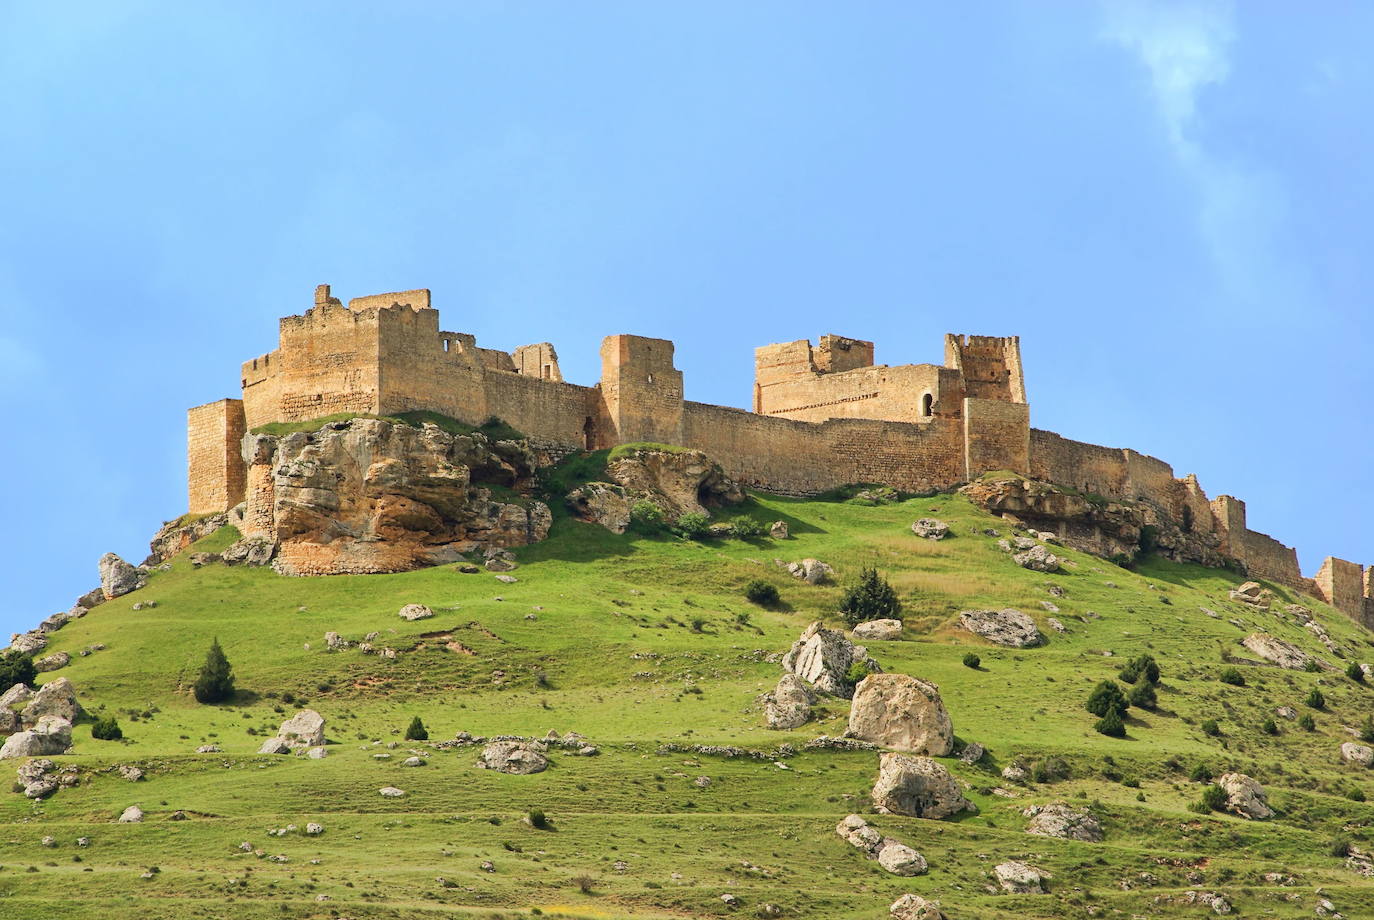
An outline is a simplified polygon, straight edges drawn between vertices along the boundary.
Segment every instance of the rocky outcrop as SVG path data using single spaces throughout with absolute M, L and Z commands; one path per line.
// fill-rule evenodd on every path
M 53 671 L 67 666 L 70 662 L 71 658 L 70 654 L 64 651 L 59 651 L 35 660 L 34 664 L 36 672 L 43 673 Z
M 914 534 L 920 537 L 931 540 L 942 540 L 949 534 L 949 525 L 937 519 L 929 518 L 921 518 L 912 524 L 911 529 Z
M 800 579 L 811 585 L 817 585 L 830 581 L 834 575 L 834 570 L 829 564 L 813 558 L 808 558 L 800 561 L 788 563 L 785 569 L 794 577 Z
M 0 748 L 0 759 L 27 757 L 59 755 L 67 753 L 71 745 L 72 738 L 71 734 L 72 728 L 70 721 L 55 715 L 44 715 L 29 729 L 12 734 Z
M 1228 595 L 1231 600 L 1261 609 L 1268 609 L 1270 592 L 1266 591 L 1258 582 L 1248 581 L 1229 591 Z
M 941 912 L 939 900 L 930 900 L 911 893 L 905 893 L 890 905 L 889 912 L 891 920 L 945 920 L 945 915 Z
M 1220 541 L 1214 534 L 1197 532 L 1149 503 L 1116 501 L 1091 497 L 1043 481 L 1008 477 L 996 479 L 980 479 L 959 490 L 994 514 L 1009 515 L 1039 531 L 1052 531 L 1067 546 L 1106 558 L 1133 558 L 1141 552 L 1142 536 L 1146 527 L 1151 528 L 1153 551 L 1176 562 L 1195 562 L 1214 567 L 1223 566 L 1228 560 L 1219 550 Z
M 855 687 L 848 723 L 848 735 L 902 752 L 943 756 L 950 754 L 954 746 L 953 726 L 936 685 L 905 674 L 878 674 L 869 674 Z
M 1345 742 L 1340 747 L 1341 758 L 1344 762 L 1356 764 L 1363 767 L 1368 767 L 1374 763 L 1374 748 L 1352 742 Z
M 871 671 L 882 671 L 877 662 L 868 656 L 866 648 L 854 645 L 842 632 L 825 628 L 819 620 L 809 626 L 782 659 L 783 670 L 797 676 L 820 692 L 848 698 L 853 692 L 846 675 L 852 663 L 861 662 Z
M 481 752 L 477 766 L 507 774 L 531 774 L 541 772 L 547 768 L 546 746 L 542 742 L 510 741 L 494 741 L 486 745 Z
M 1250 651 L 1264 660 L 1287 669 L 1304 670 L 1308 667 L 1308 663 L 1317 660 L 1295 645 L 1265 633 L 1253 633 L 1242 640 L 1242 645 Z
M 686 513 L 709 513 L 709 509 L 742 502 L 745 496 L 740 486 L 724 474 L 722 469 L 703 452 L 696 450 L 669 450 L 645 447 L 631 450 L 609 462 L 606 469 L 607 482 L 591 482 L 577 488 L 567 496 L 567 502 L 574 515 L 583 520 L 598 524 L 621 534 L 629 527 L 631 511 L 636 503 L 647 501 L 661 509 L 670 524 Z
M 1020 567 L 1039 572 L 1050 573 L 1058 570 L 1061 562 L 1060 558 L 1051 552 L 1043 545 L 1037 544 L 1027 549 L 1013 555 L 1013 561 Z
M 1103 838 L 1103 830 L 1097 818 L 1089 812 L 1076 810 L 1065 803 L 1059 802 L 1040 806 L 1032 806 L 1024 811 L 1023 815 L 1032 818 L 1025 831 L 1033 835 L 1091 842 L 1100 842 Z
M 1000 610 L 975 610 L 963 611 L 959 618 L 960 626 L 998 645 L 1017 648 L 1031 647 L 1041 645 L 1044 640 L 1031 617 L 1013 607 Z
M 433 611 L 428 607 L 420 604 L 407 604 L 400 609 L 398 616 L 402 619 L 408 621 L 414 621 L 422 619 L 432 618 L 434 615 Z M 327 644 L 330 638 L 327 633 L 326 638 Z M 334 647 L 331 643 L 331 648 Z
M 1043 871 L 1020 861 L 1007 861 L 994 867 L 994 875 L 1000 885 L 1005 891 L 1015 894 L 1045 894 L 1044 879 L 1048 876 Z
M 893 874 L 906 877 L 920 875 L 927 871 L 927 862 L 920 853 L 892 838 L 884 836 L 860 815 L 852 814 L 842 820 L 836 827 L 836 833 L 870 859 L 876 860 L 883 869 Z
M 325 720 L 318 712 L 306 708 L 283 722 L 280 727 L 277 736 L 264 742 L 258 753 L 265 754 L 283 754 L 322 746 L 325 742 L 324 734 Z
M 45 716 L 56 716 L 69 723 L 73 722 L 82 711 L 76 697 L 74 688 L 70 680 L 64 677 L 60 677 L 44 685 L 29 698 L 20 716 L 25 725 L 33 725 Z
M 272 564 L 281 574 L 302 575 L 397 572 L 440 563 L 459 561 L 463 554 L 493 546 L 519 546 L 543 540 L 552 521 L 551 512 L 542 502 L 497 500 L 489 486 L 518 491 L 532 485 L 537 458 L 525 441 L 495 441 L 481 433 L 451 434 L 430 423 L 419 427 L 378 419 L 355 419 L 326 425 L 317 431 L 283 436 L 249 435 L 243 443 L 248 466 L 249 495 L 241 528 L 246 542 L 245 560 L 272 557 Z
M 775 689 L 763 697 L 764 708 L 767 725 L 770 729 L 787 730 L 798 728 L 809 720 L 814 697 L 807 685 L 793 673 L 785 673 L 779 681 Z
M 145 574 L 113 553 L 106 553 L 99 561 L 99 573 L 101 590 L 106 600 L 113 599 L 143 587 L 146 582 Z
M 1262 820 L 1273 816 L 1274 812 L 1268 805 L 1265 791 L 1259 783 L 1247 775 L 1239 773 L 1225 773 L 1216 782 L 1227 793 L 1226 809 L 1234 814 L 1254 820 Z
M 243 506 L 241 505 L 230 511 L 199 517 L 188 516 L 165 522 L 150 542 L 150 553 L 143 563 L 144 567 L 156 566 L 171 559 L 197 541 L 232 523 L 237 527 L 242 524 Z
M 891 641 L 899 639 L 902 633 L 903 625 L 902 620 L 892 619 L 879 619 L 857 623 L 852 630 L 854 638 L 869 641 Z
M 941 819 L 972 808 L 972 803 L 965 799 L 956 781 L 942 765 L 928 757 L 889 752 L 881 755 L 878 776 L 872 791 L 872 800 L 878 812 L 932 819 Z

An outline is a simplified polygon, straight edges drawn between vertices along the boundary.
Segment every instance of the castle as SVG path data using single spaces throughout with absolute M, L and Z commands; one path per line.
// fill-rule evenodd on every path
M 470 334 L 441 331 L 428 289 L 353 298 L 346 306 L 322 284 L 309 310 L 280 320 L 279 348 L 241 365 L 242 399 L 222 399 L 188 411 L 188 488 L 191 513 L 221 512 L 243 501 L 248 484 L 242 443 L 247 432 L 267 423 L 308 421 L 339 413 L 386 415 L 427 409 L 476 426 L 495 416 L 527 435 L 532 445 L 555 455 L 637 442 L 654 442 L 701 449 L 746 487 L 803 496 L 850 483 L 881 483 L 914 493 L 952 488 L 990 471 L 1006 470 L 1115 500 L 1146 502 L 1193 532 L 1212 536 L 1219 552 L 1243 562 L 1252 575 L 1314 593 L 1363 624 L 1374 627 L 1374 569 L 1328 557 L 1313 580 L 1302 577 L 1295 550 L 1247 528 L 1244 501 L 1225 495 L 1209 501 L 1194 476 L 1177 479 L 1168 463 L 1132 450 L 1090 445 L 1031 427 L 1018 338 L 946 335 L 943 365 L 876 365 L 873 343 L 831 335 L 756 349 L 752 411 L 686 401 L 671 341 L 628 335 L 608 336 L 601 345 L 602 380 L 589 388 L 564 381 L 551 343 L 524 345 L 510 353 L 479 347 Z

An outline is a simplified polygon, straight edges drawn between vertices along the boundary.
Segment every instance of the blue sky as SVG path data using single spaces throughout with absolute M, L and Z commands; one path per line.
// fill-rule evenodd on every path
M 568 380 L 595 383 L 600 337 L 625 331 L 675 339 L 689 399 L 748 406 L 754 346 L 833 332 L 877 341 L 880 363 L 940 362 L 943 332 L 1021 335 L 1033 424 L 1074 438 L 1141 450 L 1248 502 L 1251 526 L 1297 547 L 1309 575 L 1327 554 L 1374 563 L 1367 493 L 1371 443 L 1374 139 L 1374 6 L 1334 1 L 1303 9 L 1286 3 L 497 3 L 0 3 L 0 399 L 7 520 L 0 540 L 1 630 L 25 629 L 95 584 L 97 558 L 109 549 L 140 561 L 159 522 L 184 512 L 184 409 L 236 393 L 239 362 L 274 347 L 277 317 L 306 309 L 319 282 L 343 297 L 428 286 L 448 328 L 472 333 L 491 348 L 553 340 Z

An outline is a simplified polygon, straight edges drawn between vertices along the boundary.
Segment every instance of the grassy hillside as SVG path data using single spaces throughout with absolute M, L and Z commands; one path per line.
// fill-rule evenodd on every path
M 1264 630 L 1330 659 L 1312 634 L 1291 621 L 1226 600 L 1239 578 L 1229 572 L 1151 562 L 1133 573 L 1067 549 L 1065 571 L 1049 576 L 1018 569 L 982 529 L 1008 528 L 954 495 L 876 506 L 755 496 L 748 514 L 789 523 L 793 539 L 703 543 L 616 536 L 590 525 L 560 518 L 549 541 L 520 551 L 515 585 L 445 567 L 401 575 L 289 579 L 265 570 L 210 566 L 193 571 L 185 553 L 141 591 L 104 605 L 52 636 L 50 648 L 74 654 L 65 674 L 92 713 L 118 716 L 126 741 L 97 741 L 79 724 L 72 755 L 83 782 L 37 804 L 16 793 L 0 797 L 0 918 L 233 918 L 616 917 L 752 916 L 767 902 L 789 917 L 879 919 L 905 890 L 941 898 L 949 918 L 1200 916 L 1209 909 L 1170 901 L 1192 888 L 1223 893 L 1240 917 L 1312 917 L 1320 888 L 1347 917 L 1374 916 L 1374 886 L 1332 853 L 1337 837 L 1370 846 L 1370 774 L 1339 761 L 1338 747 L 1371 711 L 1374 690 L 1337 672 L 1311 673 L 1242 665 L 1246 687 L 1218 682 L 1224 659 L 1250 631 Z M 868 646 L 884 668 L 938 683 L 960 737 L 985 744 L 991 754 L 977 767 L 945 759 L 981 812 L 944 822 L 874 815 L 875 825 L 925 854 L 931 871 L 913 880 L 888 875 L 833 833 L 844 814 L 868 811 L 877 753 L 801 750 L 808 739 L 844 731 L 847 701 L 826 702 L 820 718 L 794 732 L 767 732 L 756 697 L 778 681 L 777 655 L 815 618 L 833 621 L 841 587 L 803 585 L 773 563 L 811 556 L 833 564 L 842 582 L 874 564 L 898 587 L 906 609 L 906 639 Z M 598 758 L 551 753 L 552 768 L 532 776 L 507 776 L 475 768 L 477 750 L 401 741 L 411 716 L 421 715 L 435 742 L 465 731 L 483 735 L 579 731 L 602 750 Z M 1097 735 L 1083 703 L 1093 686 L 1145 651 L 1163 667 L 1159 712 L 1131 711 L 1125 740 Z M 1203 788 L 1187 777 L 1196 764 L 1247 772 L 1265 785 L 1278 816 L 1264 823 L 1188 810 Z M 1008 606 L 1033 614 L 1049 642 L 1024 651 L 991 647 L 954 628 L 960 609 Z M 1023 808 L 1059 799 L 1094 809 L 1107 829 L 1104 843 L 1086 844 L 1027 836 Z M 328 719 L 329 757 L 319 761 L 254 753 L 281 721 L 306 704 Z M 188 692 L 208 644 L 217 637 L 233 663 L 242 697 L 227 706 L 198 706 Z M 989 891 L 991 866 L 1014 857 L 1052 872 L 1050 895 L 1013 897 Z M 1275 588 L 1284 599 L 1306 604 L 1355 660 L 1374 660 L 1371 638 L 1329 607 Z M 1067 760 L 1069 779 L 1017 787 L 999 776 L 1011 758 Z M 326 630 L 396 649 L 396 660 L 324 648 Z M 747 603 L 741 588 L 755 577 L 776 583 L 785 604 L 772 612 Z M 953 535 L 940 543 L 915 538 L 908 525 L 922 515 L 950 521 Z M 730 745 L 766 752 L 759 758 L 704 755 L 663 746 Z M 1315 718 L 1312 732 L 1279 717 L 1275 736 L 1261 725 L 1285 704 Z M 323 836 L 268 836 L 269 829 L 320 821 Z M 407 624 L 395 614 L 407 602 L 432 606 L 435 618 Z M 546 812 L 553 828 L 537 831 L 521 820 L 531 808 Z M 148 778 L 132 784 L 109 768 L 133 762 Z M 148 813 L 144 824 L 114 823 L 135 802 Z M 222 549 L 235 535 L 221 530 L 195 549 Z M 1327 698 L 1323 711 L 1303 705 L 1314 686 Z M 422 768 L 400 765 L 412 749 L 428 760 Z M 281 863 L 238 850 L 245 840 Z M 377 794 L 387 784 L 406 790 L 401 800 Z M 961 663 L 970 649 L 982 656 L 977 671 Z M 1048 615 L 1064 622 L 1063 635 L 1042 624 Z M 191 753 L 214 741 L 223 754 Z

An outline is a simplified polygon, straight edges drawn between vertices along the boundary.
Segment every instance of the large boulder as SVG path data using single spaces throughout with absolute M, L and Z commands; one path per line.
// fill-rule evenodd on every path
M 1374 761 L 1374 748 L 1352 742 L 1345 742 L 1340 747 L 1341 758 L 1344 762 L 1356 764 L 1368 768 Z
M 398 615 L 402 620 L 413 621 L 434 617 L 433 610 L 424 605 L 418 604 L 407 604 L 400 609 Z
M 786 567 L 789 574 L 811 585 L 818 585 L 829 581 L 833 578 L 834 570 L 829 564 L 813 558 L 807 558 L 797 562 L 788 563 Z
M 1014 562 L 1020 567 L 1039 572 L 1050 573 L 1058 570 L 1061 560 L 1044 546 L 1038 544 L 1013 555 Z
M 1252 820 L 1262 820 L 1273 816 L 1274 812 L 1268 805 L 1265 791 L 1259 783 L 1247 775 L 1239 773 L 1225 773 L 1216 782 L 1227 794 L 1226 808 L 1233 813 Z
M 890 905 L 889 910 L 891 920 L 945 920 L 945 916 L 940 909 L 940 902 L 936 900 L 930 900 L 911 893 L 905 893 Z
M 323 745 L 325 740 L 324 734 L 325 720 L 318 712 L 306 708 L 282 723 L 275 740 L 291 750 L 302 750 Z
M 1024 863 L 1016 861 L 1008 861 L 994 867 L 994 875 L 1003 889 L 1014 894 L 1043 894 L 1046 875 L 1043 871 Z
M 878 663 L 868 656 L 866 648 L 854 645 L 842 632 L 826 628 L 819 620 L 809 626 L 782 659 L 783 670 L 796 675 L 820 692 L 845 697 L 853 693 L 846 675 L 852 663 L 861 662 L 871 671 L 881 671 Z
M 892 838 L 885 837 L 862 817 L 851 813 L 836 826 L 836 833 L 864 854 L 867 858 L 876 860 L 883 869 L 893 874 L 907 877 L 923 874 L 928 868 L 927 861 L 920 853 Z
M 17 683 L 0 695 L 0 709 L 10 709 L 16 706 L 27 703 L 34 695 L 32 690 L 26 685 L 22 683 Z
M 622 486 L 600 482 L 593 482 L 576 488 L 566 496 L 567 503 L 574 516 L 586 522 L 597 524 L 617 534 L 622 534 L 628 529 L 635 498 Z
M 114 553 L 106 553 L 99 561 L 98 566 L 102 593 L 107 600 L 124 595 L 142 587 L 144 583 L 144 576 L 139 570 Z
M 1026 830 L 1033 835 L 1091 842 L 1100 842 L 1103 838 L 1103 830 L 1097 818 L 1091 812 L 1075 810 L 1065 803 L 1059 802 L 1041 806 L 1032 806 L 1022 813 L 1031 818 Z
M 59 755 L 67 753 L 71 745 L 71 735 L 72 727 L 69 721 L 58 716 L 44 714 L 31 729 L 18 732 L 10 736 L 0 748 L 0 759 Z
M 876 673 L 867 675 L 855 688 L 848 723 L 849 736 L 903 752 L 943 756 L 950 754 L 955 743 L 952 723 L 944 706 L 937 686 L 909 675 Z
M 1305 670 L 1310 662 L 1316 660 L 1312 656 L 1293 644 L 1265 633 L 1253 633 L 1242 640 L 1242 644 L 1249 650 L 1261 658 L 1283 668 L 1297 670 Z
M 21 717 L 26 726 L 36 723 L 44 716 L 50 715 L 60 717 L 69 723 L 75 721 L 81 709 L 77 701 L 73 685 L 67 677 L 60 677 L 42 686 L 29 700 L 22 711 Z
M 889 752 L 881 755 L 878 776 L 872 791 L 872 799 L 879 812 L 932 819 L 944 818 L 972 808 L 973 804 L 964 798 L 957 782 L 941 764 L 928 757 Z
M 13 634 L 8 649 L 31 655 L 43 650 L 47 645 L 48 640 L 45 634 L 38 630 L 32 630 L 25 633 L 19 633 Z
M 1253 581 L 1248 581 L 1229 591 L 1229 599 L 1252 606 L 1267 609 L 1268 603 L 1263 586 Z
M 960 613 L 959 622 L 962 627 L 998 645 L 1019 648 L 1041 645 L 1044 640 L 1031 617 L 1015 608 L 1005 608 L 1000 610 L 968 610 Z
M 902 633 L 903 625 L 902 620 L 886 618 L 861 622 L 852 627 L 852 635 L 857 639 L 862 639 L 868 641 L 891 641 L 899 639 Z
M 798 728 L 809 720 L 814 696 L 805 683 L 793 673 L 785 673 L 779 681 L 775 689 L 763 697 L 766 722 L 769 729 L 786 730 Z
M 860 815 L 850 814 L 836 825 L 836 833 L 852 846 L 862 851 L 871 858 L 875 857 L 883 842 L 883 835 Z
M 914 534 L 925 539 L 938 540 L 944 539 L 949 534 L 949 525 L 937 519 L 929 518 L 922 518 L 912 524 L 911 529 Z
M 40 673 L 48 672 L 60 669 L 66 666 L 70 663 L 71 658 L 70 654 L 64 651 L 59 651 L 39 659 L 34 662 L 35 670 Z
M 511 741 L 494 741 L 484 746 L 476 766 L 509 774 L 531 774 L 541 772 L 548 767 L 545 745 L 539 742 Z
M 648 496 L 663 509 L 671 520 L 685 513 L 706 513 L 709 508 L 741 502 L 745 496 L 742 488 L 725 474 L 720 466 L 699 450 L 666 450 L 651 448 L 642 448 L 629 451 L 607 464 L 607 477 L 613 482 L 636 494 Z

